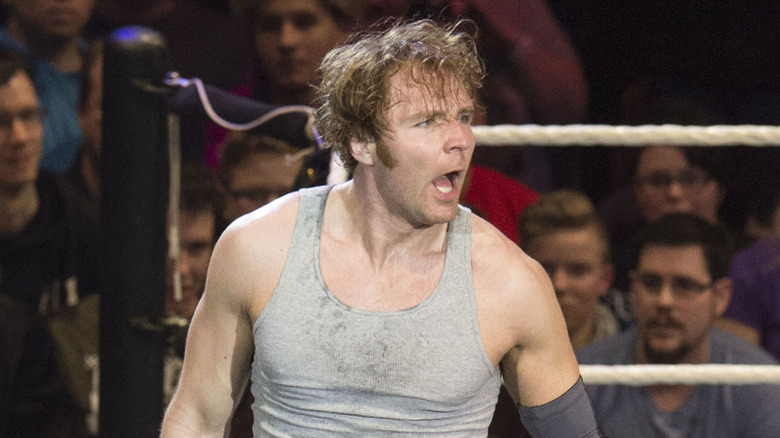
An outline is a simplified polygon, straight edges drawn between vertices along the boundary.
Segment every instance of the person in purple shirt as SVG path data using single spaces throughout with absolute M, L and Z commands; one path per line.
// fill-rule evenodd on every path
M 775 237 L 760 240 L 741 250 L 733 257 L 730 272 L 733 284 L 733 293 L 731 302 L 719 324 L 723 328 L 753 343 L 760 345 L 780 360 L 780 238 Z

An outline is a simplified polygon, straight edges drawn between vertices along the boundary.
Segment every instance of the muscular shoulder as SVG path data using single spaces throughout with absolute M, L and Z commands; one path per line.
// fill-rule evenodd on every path
M 483 310 L 504 327 L 512 327 L 519 336 L 541 329 L 548 324 L 550 312 L 560 312 L 549 278 L 542 267 L 499 231 L 482 219 L 475 216 L 473 220 L 472 259 L 472 267 L 475 290 L 478 300 Z
M 221 293 L 231 293 L 238 300 L 247 304 L 250 309 L 258 306 L 262 307 L 272 293 L 281 274 L 292 237 L 295 226 L 300 196 L 296 193 L 291 193 L 261 208 L 238 219 L 225 230 L 216 244 L 209 268 L 206 292 L 216 289 Z
M 546 273 L 540 265 L 521 250 L 518 246 L 485 220 L 474 215 L 472 219 L 472 267 L 476 285 L 486 282 L 493 284 L 491 288 L 510 293 L 517 290 L 519 285 L 536 286 L 549 283 Z

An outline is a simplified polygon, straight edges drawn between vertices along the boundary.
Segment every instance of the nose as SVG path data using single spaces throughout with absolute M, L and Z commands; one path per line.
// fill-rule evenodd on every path
M 674 295 L 671 286 L 667 284 L 664 284 L 661 289 L 658 293 L 657 297 L 657 301 L 660 306 L 667 307 L 671 306 L 674 301 Z
M 32 131 L 31 127 L 27 124 L 19 117 L 14 117 L 11 123 L 10 129 L 9 138 L 11 142 L 19 143 L 23 143 L 29 140 L 32 136 Z
M 291 20 L 284 20 L 281 26 L 279 36 L 280 45 L 284 47 L 291 47 L 296 45 L 300 40 L 301 36 L 301 32 L 295 25 Z
M 190 258 L 186 250 L 180 251 L 177 266 L 179 272 L 182 277 L 188 275 L 191 267 L 191 263 Z
M 445 147 L 447 152 L 451 152 L 456 150 L 463 151 L 468 151 L 474 148 L 475 144 L 475 141 L 471 124 L 463 122 L 457 118 L 453 118 L 447 123 Z
M 550 277 L 556 296 L 561 296 L 566 289 L 568 285 L 568 277 L 565 272 L 561 269 L 555 269 L 548 274 Z
M 671 181 L 667 191 L 669 197 L 676 199 L 681 199 L 685 194 L 685 190 L 682 185 L 680 181 L 676 179 Z

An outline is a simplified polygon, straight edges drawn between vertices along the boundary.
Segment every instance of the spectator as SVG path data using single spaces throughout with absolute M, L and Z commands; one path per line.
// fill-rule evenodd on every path
M 222 153 L 221 166 L 221 181 L 223 196 L 220 231 L 240 216 L 249 213 L 298 187 L 306 187 L 325 183 L 323 172 L 317 169 L 316 164 L 310 158 L 312 150 L 299 150 L 280 140 L 238 132 L 231 132 Z M 231 437 L 251 436 L 252 416 L 251 405 L 253 397 L 247 386 L 231 421 Z
M 692 213 L 712 223 L 719 223 L 719 210 L 725 196 L 725 186 L 722 182 L 723 172 L 722 154 L 718 151 L 703 147 L 654 145 L 641 148 L 634 170 L 632 186 L 617 191 L 601 204 L 600 213 L 607 225 L 616 270 L 615 287 L 622 292 L 628 289 L 628 268 L 626 261 L 635 250 L 632 246 L 632 238 L 643 224 L 652 222 L 669 213 Z
M 187 163 L 182 167 L 178 228 L 178 247 L 174 253 L 178 256 L 171 260 L 173 264 L 169 269 L 166 299 L 166 313 L 188 319 L 192 317 L 203 290 L 208 264 L 217 234 L 217 216 L 220 203 L 218 185 L 212 171 L 202 163 Z M 180 288 L 181 300 L 176 297 L 175 288 Z
M 593 344 L 577 353 L 580 364 L 705 364 L 710 363 L 777 364 L 775 360 L 763 350 L 712 326 L 725 310 L 731 296 L 731 283 L 728 274 L 731 246 L 730 238 L 723 228 L 691 214 L 669 214 L 648 225 L 638 236 L 638 250 L 631 276 L 631 292 L 633 297 L 636 326 L 614 337 Z M 608 436 L 619 436 L 630 430 L 633 437 L 682 436 L 693 438 L 746 437 L 756 438 L 776 436 L 780 423 L 775 407 L 780 403 L 780 387 L 769 385 L 732 386 L 716 385 L 659 385 L 645 387 L 586 385 L 602 428 Z
M 80 266 L 76 249 L 82 236 L 76 234 L 75 220 L 66 206 L 53 174 L 39 170 L 43 134 L 42 115 L 30 77 L 19 58 L 4 50 L 0 54 L 1 83 L 0 90 L 3 94 L 0 104 L 0 158 L 0 192 L 2 211 L 0 215 L 0 264 L 3 268 L 3 276 L 0 282 L 0 292 L 14 296 L 18 300 L 47 313 L 79 302 L 78 273 Z
M 178 322 L 182 330 L 173 330 L 168 342 L 168 351 L 165 358 L 164 381 L 164 402 L 166 406 L 175 391 L 181 367 L 188 324 L 194 313 L 204 289 L 208 265 L 216 238 L 219 201 L 219 192 L 216 179 L 211 169 L 202 163 L 187 163 L 182 166 L 180 193 L 179 217 L 175 228 L 170 228 L 169 232 L 178 231 L 177 239 L 170 240 L 177 246 L 170 252 L 165 295 L 165 313 L 170 319 Z
M 520 232 L 524 250 L 544 267 L 551 279 L 564 315 L 572 346 L 577 350 L 595 341 L 616 334 L 619 328 L 617 320 L 608 307 L 600 302 L 610 289 L 614 273 L 610 260 L 609 244 L 604 227 L 587 195 L 566 189 L 541 195 L 538 201 L 527 208 L 520 224 Z
M 231 133 L 222 152 L 221 181 L 224 194 L 224 205 L 222 211 L 222 219 L 225 225 L 242 216 L 293 190 L 297 177 L 301 171 L 305 155 L 312 150 L 301 151 L 280 140 L 239 132 Z M 314 175 L 314 170 L 305 173 Z
M 43 120 L 44 126 L 43 154 L 40 163 L 42 168 L 63 174 L 73 166 L 82 138 L 76 111 L 79 91 L 83 44 L 82 33 L 95 4 L 95 0 L 74 0 L 66 2 L 55 2 L 44 0 L 9 0 L 3 3 L 7 8 L 8 15 L 6 23 L 0 30 L 0 46 L 24 54 L 34 66 L 33 83 L 46 116 Z
M 64 390 L 57 389 L 53 394 L 48 388 L 52 370 L 57 370 L 58 365 L 50 335 L 41 331 L 40 325 L 51 321 L 51 315 L 76 305 L 87 292 L 79 285 L 81 263 L 75 249 L 81 244 L 74 218 L 65 204 L 53 175 L 39 169 L 39 162 L 42 150 L 43 128 L 40 109 L 28 65 L 20 54 L 0 49 L 0 295 L 14 302 L 11 308 L 22 309 L 14 311 L 18 325 L 3 319 L 4 323 L 12 324 L 19 342 L 24 343 L 27 335 L 33 337 L 29 342 L 41 342 L 34 352 L 20 344 L 15 344 L 31 355 L 23 357 L 30 373 L 42 373 L 32 379 L 41 379 L 41 391 L 21 395 L 29 398 L 29 405 L 19 405 L 19 415 L 41 414 L 39 427 L 51 427 L 55 430 L 68 431 L 80 429 L 83 418 L 69 416 L 72 405 Z M 47 317 L 38 323 L 35 313 L 41 313 Z M 51 421 L 52 410 L 57 413 L 56 426 Z M 13 363 L 16 359 L 9 350 L 7 358 Z M 20 380 L 19 385 L 37 384 Z M 23 436 L 44 436 L 37 433 Z M 23 421 L 36 420 L 32 416 Z M 27 403 L 17 398 L 17 403 Z M 36 403 L 49 404 L 42 407 Z
M 171 68 L 185 78 L 198 77 L 207 84 L 228 90 L 242 83 L 247 64 L 247 47 L 242 37 L 244 33 L 239 19 L 223 9 L 205 6 L 204 2 L 191 0 L 100 0 L 96 4 L 94 13 L 84 33 L 91 39 L 105 38 L 120 27 L 135 25 L 145 26 L 156 30 L 164 37 L 170 57 Z M 205 156 L 204 121 L 197 117 L 181 117 L 182 157 L 184 161 L 203 161 Z
M 349 33 L 363 24 L 366 9 L 363 0 L 300 0 L 293 2 L 282 0 L 248 0 L 235 13 L 246 18 L 246 28 L 252 47 L 251 56 L 252 64 L 247 73 L 247 83 L 233 90 L 236 94 L 274 105 L 314 105 L 314 92 L 312 87 L 317 76 L 317 68 L 327 52 L 338 44 L 344 43 Z M 209 132 L 209 147 L 206 158 L 207 163 L 219 168 L 219 149 L 224 143 L 226 131 L 213 127 Z M 327 163 L 330 155 L 324 154 L 319 156 Z
M 773 218 L 768 220 L 773 231 L 772 236 L 766 236 L 736 253 L 732 260 L 730 273 L 733 284 L 733 297 L 719 326 L 748 341 L 763 347 L 780 360 L 780 240 L 779 233 L 780 205 L 776 201 Z
M 614 335 L 619 329 L 618 321 L 609 308 L 600 302 L 607 294 L 613 278 L 613 269 L 610 262 L 609 245 L 604 226 L 587 196 L 579 192 L 568 190 L 559 190 L 540 195 L 538 200 L 526 208 L 518 227 L 523 249 L 545 268 L 551 280 L 566 323 L 570 341 L 575 351 L 597 340 Z M 526 433 L 503 387 L 490 428 L 490 437 L 513 437 Z

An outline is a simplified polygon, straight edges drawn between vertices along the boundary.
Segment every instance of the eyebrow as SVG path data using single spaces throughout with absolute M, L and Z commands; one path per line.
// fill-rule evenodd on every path
M 472 114 L 475 112 L 475 108 L 472 106 L 468 106 L 466 107 L 462 107 L 455 112 L 451 113 L 448 111 L 439 109 L 435 110 L 426 110 L 417 112 L 410 115 L 409 118 L 411 120 L 424 119 L 428 119 L 432 118 L 436 119 L 441 118 L 447 118 L 451 114 L 455 115 L 457 117 L 467 114 Z

